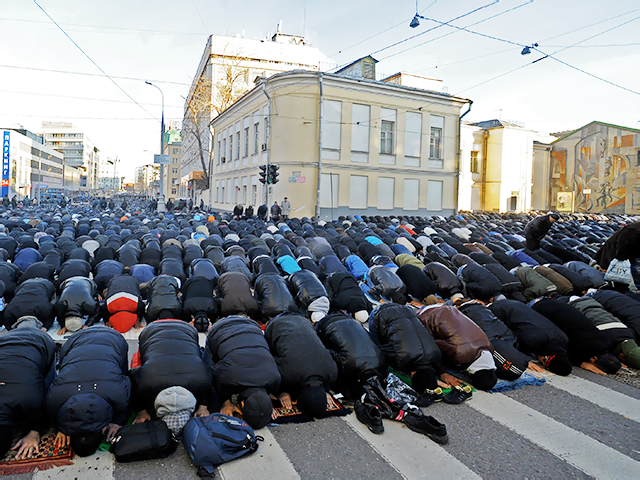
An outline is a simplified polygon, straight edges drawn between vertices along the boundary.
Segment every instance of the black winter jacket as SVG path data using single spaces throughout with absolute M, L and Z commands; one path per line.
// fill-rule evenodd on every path
M 75 316 L 79 317 L 92 316 L 98 313 L 99 305 L 96 299 L 96 285 L 92 280 L 84 277 L 72 277 L 65 281 L 61 287 L 62 292 L 56 304 L 56 312 L 60 326 L 65 327 L 65 318 L 69 316 Z
M 386 369 L 386 364 L 384 356 L 379 348 L 371 339 L 368 333 L 359 322 L 346 315 L 340 314 L 333 314 L 325 317 L 316 324 L 316 332 L 324 345 L 329 351 L 338 367 L 340 378 L 344 381 L 363 380 L 375 374 L 382 374 Z
M 300 270 L 290 275 L 288 279 L 293 294 L 299 307 L 306 310 L 312 302 L 321 297 L 328 297 L 327 291 L 316 275 L 312 272 L 307 270 Z
M 369 334 L 372 339 L 380 348 L 390 366 L 397 370 L 408 372 L 435 366 L 441 361 L 441 352 L 434 339 L 422 324 L 418 318 L 415 310 L 408 306 L 386 303 L 374 310 L 369 319 Z
M 284 278 L 276 275 L 269 274 L 259 275 L 254 284 L 254 294 L 258 304 L 261 318 L 265 323 L 271 319 L 281 314 L 288 312 L 297 312 L 297 306 Z
M 474 262 L 463 266 L 458 271 L 458 277 L 465 285 L 465 290 L 468 297 L 485 301 L 489 300 L 502 291 L 502 284 L 498 278 L 494 276 L 491 272 L 484 267 Z
M 162 310 L 167 310 L 171 312 L 173 318 L 181 318 L 182 312 L 182 304 L 178 294 L 180 289 L 178 280 L 172 276 L 164 275 L 159 275 L 146 284 L 143 289 L 143 297 L 146 297 L 148 302 L 146 308 L 146 312 L 145 316 L 148 322 L 151 322 L 158 319 L 158 316 Z
M 67 279 L 78 276 L 88 278 L 91 271 L 91 267 L 89 263 L 84 260 L 78 259 L 71 259 L 63 263 L 59 274 L 55 282 L 55 286 L 59 289 L 60 287 Z
M 290 393 L 295 397 L 297 393 L 310 379 L 315 378 L 322 381 L 327 391 L 337 379 L 338 369 L 328 350 L 325 348 L 308 319 L 303 316 L 294 314 L 285 314 L 272 319 L 268 324 L 264 333 L 268 345 L 278 367 L 281 377 L 280 391 Z
M 112 278 L 123 273 L 124 271 L 124 265 L 117 261 L 113 260 L 104 260 L 95 266 L 94 273 L 94 280 L 96 284 L 98 292 L 102 292 Z
M 543 215 L 537 217 L 528 223 L 525 227 L 524 232 L 524 236 L 538 241 L 545 237 L 547 233 L 548 233 L 552 226 L 549 215 Z
M 414 265 L 407 264 L 400 267 L 396 272 L 397 276 L 402 280 L 406 287 L 406 293 L 408 294 L 418 301 L 423 301 L 428 296 L 437 292 L 437 286 L 420 268 Z
M 146 409 L 151 413 L 156 396 L 166 388 L 177 386 L 185 388 L 194 395 L 199 405 L 206 405 L 212 394 L 212 384 L 209 370 L 205 364 L 202 357 L 196 329 L 188 323 L 172 320 L 162 320 L 153 323 L 145 328 L 140 335 L 139 340 L 140 366 L 131 371 L 132 378 L 135 388 L 137 409 Z
M 610 340 L 586 317 L 579 311 L 563 301 L 547 298 L 543 298 L 535 303 L 531 308 L 550 320 L 564 332 L 569 339 L 567 352 L 572 363 L 578 366 L 587 361 L 592 357 L 607 353 L 611 345 Z
M 220 299 L 220 316 L 225 317 L 230 315 L 245 314 L 251 317 L 256 316 L 259 312 L 258 303 L 251 293 L 251 285 L 249 280 L 243 273 L 237 272 L 228 272 L 222 274 L 218 280 L 217 291 L 217 295 Z
M 83 431 L 99 431 L 110 422 L 123 426 L 127 418 L 127 411 L 131 394 L 131 384 L 128 372 L 128 344 L 119 332 L 106 327 L 96 326 L 78 331 L 69 338 L 60 351 L 58 361 L 58 375 L 49 389 L 47 396 L 47 408 L 50 418 L 59 420 L 58 427 L 63 433 L 70 435 Z M 106 402 L 105 407 L 96 415 L 87 414 L 82 408 L 88 394 L 98 395 Z M 68 400 L 76 400 L 76 407 L 71 405 Z
M 548 356 L 566 353 L 569 340 L 565 333 L 548 319 L 522 303 L 514 300 L 501 300 L 491 304 L 489 308 L 495 315 L 511 329 L 518 339 L 518 344 L 521 351 L 535 355 Z
M 0 426 L 15 426 L 24 422 L 29 430 L 39 430 L 41 434 L 46 427 L 45 418 L 45 392 L 44 381 L 54 362 L 55 344 L 48 334 L 38 329 L 32 328 L 19 328 L 0 336 L 0 376 L 4 385 L 0 391 Z
M 328 276 L 325 282 L 327 293 L 329 295 L 333 310 L 343 310 L 351 314 L 364 310 L 369 310 L 371 305 L 360 288 L 357 281 L 354 276 L 347 272 L 338 272 Z
M 216 321 L 218 314 L 218 301 L 213 297 L 214 286 L 213 282 L 208 278 L 199 276 L 195 276 L 188 279 L 182 287 L 183 314 L 185 321 L 190 321 L 192 317 L 201 312 L 208 317 L 211 321 Z
M 380 297 L 384 297 L 400 304 L 406 303 L 406 296 L 405 298 L 406 287 L 399 276 L 386 266 L 372 266 L 366 276 L 367 282 L 371 287 L 370 292 L 374 295 Z
M 12 300 L 4 311 L 4 325 L 9 329 L 21 316 L 34 316 L 40 320 L 47 329 L 51 327 L 55 318 L 55 311 L 52 301 L 55 294 L 55 287 L 49 280 L 37 278 L 27 280 L 19 285 Z
M 462 283 L 452 271 L 443 264 L 436 262 L 431 262 L 424 267 L 423 271 L 436 285 L 438 294 L 444 298 L 448 298 L 455 294 L 462 293 L 463 287 Z
M 617 318 L 634 331 L 636 338 L 636 342 L 640 341 L 640 302 L 627 295 L 611 290 L 601 290 L 593 294 L 593 298 L 599 302 L 606 310 Z
M 249 388 L 265 388 L 268 393 L 276 393 L 280 384 L 281 378 L 277 365 L 270 352 L 262 331 L 259 325 L 254 321 L 248 318 L 236 316 L 231 316 L 220 320 L 211 327 L 207 336 L 207 343 L 205 348 L 210 360 L 215 389 L 221 403 L 228 399 L 234 394 L 238 394 Z
M 219 275 L 216 268 L 214 264 L 210 259 L 204 258 L 198 258 L 193 260 L 189 268 L 189 277 L 202 276 L 207 278 L 213 282 L 214 288 L 217 286 Z

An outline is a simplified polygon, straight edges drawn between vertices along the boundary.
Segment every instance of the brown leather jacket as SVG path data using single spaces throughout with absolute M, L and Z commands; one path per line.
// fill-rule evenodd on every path
M 438 306 L 424 309 L 419 315 L 420 320 L 434 338 L 443 355 L 451 361 L 465 366 L 471 364 L 479 357 L 482 350 L 487 350 L 493 352 L 493 348 L 485 333 L 470 319 L 453 306 Z

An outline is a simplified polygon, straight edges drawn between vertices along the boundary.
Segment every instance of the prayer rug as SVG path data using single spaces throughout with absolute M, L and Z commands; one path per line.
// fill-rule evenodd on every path
M 290 410 L 280 406 L 280 402 L 272 397 L 272 401 L 275 414 L 272 420 L 273 425 L 274 424 L 301 423 L 312 422 L 314 421 L 313 417 L 303 414 L 294 403 Z M 345 416 L 351 413 L 351 409 L 345 407 L 336 399 L 332 396 L 330 396 L 331 399 L 327 406 L 327 417 L 332 416 Z
M 72 460 L 74 456 L 73 452 L 70 446 L 60 448 L 54 447 L 54 442 L 56 435 L 55 431 L 42 436 L 39 446 L 39 452 L 25 459 L 16 460 L 17 451 L 10 450 L 5 457 L 0 463 L 0 475 L 14 475 L 34 472 L 36 470 L 41 471 L 50 469 L 54 467 L 73 465 Z
M 516 380 L 512 381 L 508 381 L 500 379 L 493 388 L 489 393 L 498 393 L 521 389 L 527 386 L 539 386 L 543 385 L 547 381 L 543 378 L 538 378 L 527 373 L 523 373 L 521 377 Z

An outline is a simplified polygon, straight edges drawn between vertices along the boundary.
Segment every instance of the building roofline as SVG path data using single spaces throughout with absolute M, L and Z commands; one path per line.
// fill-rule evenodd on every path
M 354 84 L 363 83 L 379 87 L 384 90 L 388 90 L 406 93 L 415 93 L 430 97 L 438 97 L 444 101 L 449 101 L 463 105 L 471 100 L 439 92 L 392 84 L 384 82 L 364 79 L 358 79 L 336 74 L 303 70 L 292 70 L 274 75 L 257 83 L 255 87 L 247 92 L 233 104 L 210 121 L 209 126 L 224 119 L 231 110 L 247 101 L 247 99 L 258 92 L 262 93 L 262 88 L 263 84 L 282 79 L 290 76 L 294 78 L 300 76 L 305 76 L 309 78 L 316 78 L 320 73 L 326 78 L 350 84 Z
M 622 126 L 594 120 L 576 129 L 569 132 L 550 143 L 553 144 L 568 137 L 572 135 L 576 132 L 585 128 L 593 124 L 598 124 L 603 125 L 609 127 L 615 128 L 632 131 L 640 134 L 640 129 L 637 129 L 629 127 Z

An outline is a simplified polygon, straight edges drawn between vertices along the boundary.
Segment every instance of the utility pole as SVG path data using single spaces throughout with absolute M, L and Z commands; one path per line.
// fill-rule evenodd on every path
M 164 133 L 165 129 L 164 110 L 164 95 L 161 89 L 157 86 L 146 80 L 145 83 L 156 88 L 160 91 L 162 98 L 162 109 L 161 124 L 160 147 L 160 155 L 164 155 Z M 159 213 L 165 212 L 165 208 L 163 188 L 164 178 L 164 166 L 161 162 L 160 167 L 160 183 L 158 199 L 158 205 L 157 209 Z

